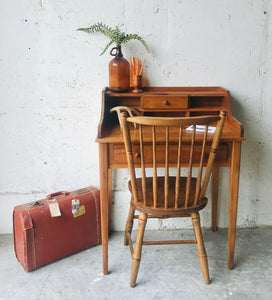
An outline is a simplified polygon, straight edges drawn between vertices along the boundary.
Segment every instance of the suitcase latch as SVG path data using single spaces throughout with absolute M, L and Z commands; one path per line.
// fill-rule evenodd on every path
M 38 207 L 44 205 L 44 203 L 40 201 L 33 201 L 35 202 L 30 202 L 32 203 L 27 204 L 28 208 L 33 208 Z

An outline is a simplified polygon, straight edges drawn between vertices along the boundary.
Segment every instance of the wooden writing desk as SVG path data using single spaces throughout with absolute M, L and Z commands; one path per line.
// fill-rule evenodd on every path
M 126 106 L 134 108 L 141 112 L 142 115 L 155 116 L 165 116 L 172 117 L 210 115 L 218 114 L 221 109 L 227 111 L 227 118 L 221 140 L 220 147 L 213 170 L 211 179 L 212 193 L 212 230 L 216 231 L 219 171 L 220 167 L 229 167 L 229 215 L 228 238 L 228 265 L 229 269 L 233 269 L 234 263 L 234 254 L 236 227 L 239 181 L 241 142 L 246 139 L 243 136 L 243 126 L 232 116 L 228 90 L 218 87 L 148 87 L 141 93 L 114 93 L 105 88 L 102 94 L 102 109 L 100 122 L 98 128 L 98 133 L 96 141 L 99 145 L 100 185 L 101 209 L 102 245 L 103 265 L 103 273 L 108 275 L 108 229 L 110 224 L 112 181 L 112 168 L 127 168 L 126 156 L 118 120 L 116 113 L 110 113 L 110 109 L 116 106 Z M 140 160 L 137 145 L 135 145 L 133 149 L 136 160 Z M 187 161 L 185 156 L 183 163 L 184 167 Z M 206 151 L 208 158 L 209 150 L 209 144 Z M 172 146 L 174 151 L 176 146 L 174 141 Z M 159 147 L 157 157 L 161 156 Z M 186 137 L 183 144 L 186 148 Z M 198 149 L 197 146 L 195 151 L 197 156 Z M 145 145 L 148 150 L 149 145 Z M 147 160 L 152 158 L 145 157 Z

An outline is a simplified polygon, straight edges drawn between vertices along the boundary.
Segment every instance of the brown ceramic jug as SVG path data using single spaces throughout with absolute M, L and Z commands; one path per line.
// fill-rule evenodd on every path
M 111 91 L 118 92 L 124 92 L 129 90 L 130 86 L 130 67 L 129 63 L 123 56 L 120 45 L 116 45 L 118 46 L 111 49 L 110 55 L 115 56 L 115 58 L 109 62 L 109 87 Z

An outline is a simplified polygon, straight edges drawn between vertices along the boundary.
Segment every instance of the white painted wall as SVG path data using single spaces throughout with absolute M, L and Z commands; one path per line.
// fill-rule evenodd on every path
M 252 0 L 228 0 L 223 1 L 211 0 L 180 1 L 100 0 L 84 1 L 54 0 L 0 0 L 0 142 L 0 233 L 12 232 L 12 210 L 15 205 L 43 198 L 48 194 L 60 190 L 71 190 L 91 185 L 99 186 L 98 157 L 98 148 L 94 141 L 100 116 L 101 89 L 108 84 L 108 64 L 110 55 L 98 56 L 108 40 L 101 36 L 90 36 L 75 29 L 101 21 L 110 25 L 121 25 L 126 32 L 142 34 L 152 51 L 148 55 L 140 43 L 132 42 L 123 47 L 125 56 L 146 57 L 146 66 L 144 72 L 145 80 L 151 86 L 221 86 L 230 90 L 233 100 L 233 114 L 244 124 L 247 141 L 243 143 L 238 215 L 238 225 L 242 227 L 272 225 L 271 182 L 272 156 L 271 122 L 272 102 L 272 18 L 272 1 Z M 127 171 L 115 171 L 113 217 L 114 229 L 122 231 L 129 200 L 126 190 Z M 224 169 L 221 175 L 219 207 L 220 211 L 219 226 L 227 227 L 228 191 L 228 170 Z M 151 221 L 149 228 L 170 228 L 181 227 L 182 221 Z M 203 226 L 210 226 L 210 214 L 208 208 L 203 214 Z

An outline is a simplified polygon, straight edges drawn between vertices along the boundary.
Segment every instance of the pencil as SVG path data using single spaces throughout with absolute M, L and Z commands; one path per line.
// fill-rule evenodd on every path
M 142 74 L 143 68 L 145 62 L 145 58 L 142 63 L 141 68 L 139 74 L 140 76 Z
M 136 73 L 135 75 L 140 75 L 138 74 L 139 70 L 138 67 L 139 63 L 139 59 L 137 57 L 136 62 L 136 71 L 135 69 Z
M 135 68 L 136 64 L 135 59 L 135 57 L 133 57 L 133 75 L 136 75 Z
M 133 76 L 134 72 L 134 68 L 132 58 L 130 57 L 131 71 Z

